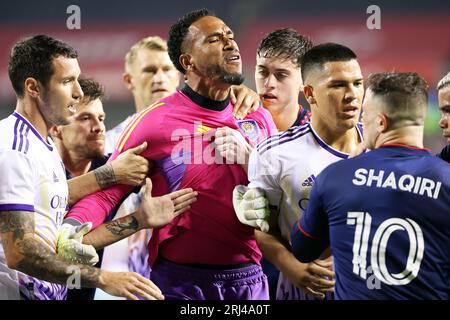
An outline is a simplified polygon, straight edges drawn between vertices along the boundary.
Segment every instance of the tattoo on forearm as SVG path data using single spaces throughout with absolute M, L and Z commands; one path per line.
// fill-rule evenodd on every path
M 126 230 L 130 230 L 134 231 L 138 230 L 139 224 L 135 217 L 131 216 L 132 217 L 125 217 L 114 220 L 109 223 L 105 226 L 107 230 L 108 230 L 113 234 L 119 236 L 123 236 Z
M 101 189 L 104 189 L 111 186 L 116 184 L 117 183 L 115 174 L 113 168 L 111 164 L 106 164 L 94 170 L 94 171 L 96 178 L 96 179 Z
M 73 265 L 80 271 L 82 287 L 94 287 L 98 286 L 100 273 L 100 269 L 84 265 L 70 263 L 59 257 L 37 239 L 34 231 L 35 227 L 34 216 L 33 212 L 13 211 L 4 211 L 0 213 L 0 236 L 4 248 L 5 254 L 13 254 L 13 251 L 23 257 L 16 265 L 16 269 L 29 275 L 47 281 L 56 283 L 67 284 L 67 279 L 72 275 Z M 12 232 L 12 240 L 10 234 Z
M 72 274 L 73 270 L 70 266 L 75 266 L 79 269 L 81 277 L 81 285 L 84 287 L 94 287 L 98 286 L 100 271 L 99 269 L 85 265 L 76 264 L 72 264 L 55 255 L 45 246 L 34 239 L 28 238 L 20 242 L 20 253 L 25 256 L 18 265 L 18 270 L 35 277 L 49 281 L 63 284 L 67 284 L 67 280 Z
M 3 211 L 0 215 L 0 233 L 4 233 L 11 232 L 13 233 L 13 241 L 16 241 L 18 239 L 22 239 L 25 233 L 33 233 L 35 228 L 34 219 L 29 219 L 24 215 L 31 215 L 31 212 L 13 211 Z

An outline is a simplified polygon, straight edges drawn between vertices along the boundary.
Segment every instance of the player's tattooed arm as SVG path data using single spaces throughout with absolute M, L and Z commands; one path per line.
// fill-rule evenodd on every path
M 108 174 L 109 170 L 112 170 L 110 165 L 105 165 L 95 170 L 69 180 L 68 179 L 69 201 L 68 199 L 69 206 L 72 206 L 82 198 L 92 193 L 97 192 L 102 190 L 102 185 L 105 186 L 108 179 Z M 113 178 L 109 177 L 110 182 Z M 99 174 L 98 171 L 102 171 Z M 99 177 L 96 176 L 99 175 Z
M 116 177 L 114 171 L 114 170 L 111 164 L 106 164 L 98 168 L 93 171 L 95 175 L 96 179 L 97 182 L 101 189 L 104 189 L 117 183 Z
M 12 211 L 0 211 L 0 238 L 5 254 L 7 264 L 9 268 L 18 270 L 31 276 L 54 283 L 67 284 L 69 278 L 76 271 L 80 278 L 80 283 L 82 287 L 97 287 L 112 295 L 125 297 L 129 299 L 138 300 L 138 296 L 147 299 L 162 299 L 164 298 L 161 292 L 154 283 L 138 274 L 133 272 L 111 272 L 80 264 L 72 264 L 55 255 L 44 245 L 36 238 L 34 231 L 35 227 L 34 218 L 34 214 L 30 212 Z
M 114 220 L 107 224 L 105 227 L 113 234 L 121 236 L 127 233 L 129 231 L 127 230 L 133 231 L 137 231 L 138 229 L 138 222 L 134 216 L 128 216 L 130 217 L 125 217 Z
M 143 182 L 147 175 L 149 170 L 150 164 L 148 160 L 140 155 L 147 147 L 147 142 L 143 142 L 142 144 L 134 148 L 129 149 L 110 162 L 92 171 L 77 177 L 73 178 L 68 181 L 69 191 L 69 206 L 71 206 L 84 197 L 90 194 L 107 188 L 114 185 L 119 184 L 134 186 L 138 186 Z
M 141 229 L 139 225 L 138 220 L 132 215 L 127 215 L 127 216 L 119 218 L 103 224 L 83 237 L 83 244 L 89 244 L 94 246 L 96 250 L 98 250 L 127 237 L 135 233 Z
M 81 279 L 81 283 L 83 287 L 95 287 L 99 285 L 100 279 L 100 269 L 84 265 L 75 265 L 67 262 L 53 253 L 41 242 L 37 239 L 34 231 L 35 227 L 34 216 L 33 212 L 13 211 L 0 211 L 0 238 L 3 246 L 8 267 L 12 268 L 37 278 L 47 281 L 57 283 L 66 284 L 68 277 L 72 276 L 74 266 L 80 271 Z
M 196 201 L 196 197 L 198 193 L 189 188 L 176 191 L 160 197 L 155 197 L 151 196 L 152 186 L 151 180 L 147 178 L 145 187 L 142 192 L 142 199 L 140 207 L 135 213 L 126 216 L 101 225 L 94 230 L 90 232 L 83 237 L 83 244 L 93 245 L 97 250 L 120 240 L 133 234 L 142 229 L 159 228 L 169 223 L 177 216 L 190 209 L 190 205 Z

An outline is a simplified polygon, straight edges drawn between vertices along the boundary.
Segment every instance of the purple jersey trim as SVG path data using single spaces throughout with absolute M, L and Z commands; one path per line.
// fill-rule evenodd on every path
M 190 158 L 190 153 L 186 152 L 178 155 L 173 154 L 157 161 L 155 161 L 158 167 L 160 168 L 161 172 L 168 184 L 169 192 L 173 192 L 179 189 L 185 171 L 187 166 L 186 163 Z
M 338 151 L 334 149 L 329 146 L 317 135 L 312 127 L 313 126 L 310 126 L 313 136 L 320 146 L 332 154 L 336 156 L 341 158 L 346 159 L 350 156 L 349 155 Z
M 22 151 L 24 140 L 24 134 L 25 122 L 21 122 L 23 123 L 21 124 L 19 132 L 20 136 L 20 141 L 18 149 L 18 151 L 22 152 L 23 150 Z
M 14 112 L 13 115 L 20 120 L 21 120 L 27 125 L 40 141 L 42 141 L 47 148 L 51 151 L 53 151 L 53 147 L 46 142 L 43 138 L 36 130 L 28 121 L 28 120 L 23 117 L 23 116 L 16 112 Z M 16 140 L 15 138 L 14 143 L 15 145 Z M 17 125 L 17 122 L 16 123 Z
M 290 141 L 297 139 L 302 136 L 309 132 L 310 132 L 309 127 L 308 126 L 302 127 L 304 126 L 300 127 L 297 127 L 291 128 L 281 134 L 276 136 L 279 139 L 271 139 L 270 143 L 268 143 L 264 146 L 259 146 L 257 147 L 258 153 L 259 151 L 261 155 L 264 153 L 268 150 L 273 148 L 274 147 L 278 146 Z
M 33 205 L 19 204 L 0 204 L 0 211 L 26 211 L 35 212 L 34 207 Z

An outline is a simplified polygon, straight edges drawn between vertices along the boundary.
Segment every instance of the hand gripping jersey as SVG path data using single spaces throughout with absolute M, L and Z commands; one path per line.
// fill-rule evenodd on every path
M 183 91 L 179 91 L 161 100 L 138 114 L 123 131 L 111 160 L 120 153 L 147 140 L 148 148 L 142 155 L 156 163 L 157 169 L 151 176 L 153 184 L 153 194 L 157 196 L 183 188 L 190 187 L 199 192 L 196 202 L 191 205 L 191 209 L 175 219 L 166 226 L 154 231 L 149 245 L 150 261 L 154 262 L 158 254 L 172 261 L 180 263 L 229 265 L 250 262 L 258 263 L 261 255 L 254 238 L 253 229 L 240 223 L 235 214 L 232 203 L 232 191 L 237 184 L 248 184 L 246 175 L 240 164 L 227 164 L 224 159 L 215 154 L 212 142 L 216 128 L 227 126 L 240 131 L 247 140 L 254 145 L 277 130 L 267 110 L 261 108 L 248 115 L 244 120 L 238 121 L 232 116 L 232 106 L 228 101 L 220 102 L 205 99 L 186 87 Z M 106 213 L 133 187 L 123 186 L 116 186 L 87 197 L 77 203 L 69 212 L 69 216 L 82 222 L 91 220 L 97 227 L 103 220 Z
M 450 299 L 450 165 L 425 150 L 401 145 L 385 145 L 377 149 L 348 160 L 335 163 L 327 168 L 317 177 L 308 207 L 298 224 L 294 226 L 292 236 L 294 253 L 302 261 L 310 261 L 319 255 L 329 244 L 333 253 L 336 278 L 335 295 L 337 299 Z
M 250 156 L 248 174 L 250 183 L 248 187 L 258 187 L 264 189 L 270 205 L 278 208 L 279 212 L 278 224 L 283 237 L 290 242 L 290 233 L 295 223 L 302 215 L 310 198 L 310 191 L 319 173 L 330 164 L 347 158 L 348 154 L 343 153 L 328 146 L 317 134 L 309 123 L 302 126 L 293 127 L 280 134 L 272 136 L 263 141 L 255 148 Z M 288 280 L 281 272 L 277 292 L 277 299 L 309 299 L 306 295 L 292 284 Z M 362 130 L 359 123 L 356 128 L 362 141 Z
M 64 166 L 56 148 L 50 139 L 46 142 L 28 121 L 18 113 L 14 113 L 0 122 L 0 170 L 1 174 L 0 193 L 0 215 L 9 214 L 9 211 L 25 211 L 34 217 L 36 238 L 52 252 L 56 255 L 57 234 L 67 208 L 68 190 Z M 42 281 L 11 269 L 7 267 L 2 245 L 0 245 L 0 299 L 61 299 L 65 298 L 67 290 L 65 286 Z

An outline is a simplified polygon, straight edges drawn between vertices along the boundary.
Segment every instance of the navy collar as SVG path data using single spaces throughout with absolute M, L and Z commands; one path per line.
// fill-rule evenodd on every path
M 225 109 L 228 105 L 230 100 L 228 96 L 225 100 L 219 101 L 210 99 L 201 95 L 196 92 L 186 84 L 185 85 L 181 91 L 184 94 L 188 97 L 195 103 L 200 106 L 204 108 L 216 111 L 221 111 Z
M 429 155 L 431 155 L 430 149 L 426 148 L 421 148 L 408 145 L 404 144 L 394 143 L 390 144 L 388 143 L 389 144 L 384 144 L 379 146 L 377 149 L 395 149 L 410 152 L 416 152 L 423 153 Z

